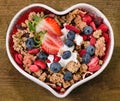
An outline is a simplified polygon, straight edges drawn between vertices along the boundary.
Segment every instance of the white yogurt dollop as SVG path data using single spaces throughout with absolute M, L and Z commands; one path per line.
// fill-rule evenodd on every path
M 80 46 L 83 40 L 83 36 L 82 38 L 78 33 L 77 35 L 76 33 L 75 38 L 74 40 L 77 45 Z
M 50 59 L 50 63 L 47 63 L 47 64 L 50 69 L 50 64 L 52 63 L 54 59 L 54 55 L 49 55 L 48 58 L 49 61 Z

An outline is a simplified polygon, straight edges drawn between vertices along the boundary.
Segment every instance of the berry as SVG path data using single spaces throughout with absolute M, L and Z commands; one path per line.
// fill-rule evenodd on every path
M 95 45 L 96 41 L 96 38 L 92 37 L 91 37 L 90 41 L 90 45 Z
M 23 56 L 21 54 L 17 53 L 16 55 L 15 53 L 15 61 L 20 65 L 24 64 L 23 63 L 22 60 L 23 62 Z
M 107 32 L 108 28 L 106 24 L 101 24 L 99 27 L 99 29 L 101 29 L 103 33 Z
M 95 72 L 100 69 L 100 65 L 95 65 L 97 66 L 92 66 L 88 68 L 88 71 L 91 72 Z
M 95 52 L 95 47 L 91 45 L 90 45 L 86 48 L 86 52 L 91 55 L 93 55 Z
M 36 60 L 34 63 L 35 66 L 36 64 L 39 68 L 43 69 L 46 69 L 47 68 L 46 64 L 42 61 L 40 60 Z
M 40 50 L 39 48 L 35 48 L 35 49 L 28 50 L 29 55 L 30 54 L 34 54 L 33 55 L 37 54 Z
M 45 52 L 41 51 L 40 53 L 39 51 L 38 58 L 42 60 L 46 60 L 48 56 Z
M 54 55 L 54 60 L 52 61 L 56 62 L 60 61 L 61 57 L 60 57 L 56 55 Z
M 35 44 L 35 42 L 33 38 L 29 38 L 29 40 L 28 38 L 26 42 L 26 46 L 29 50 L 30 49 L 34 48 Z
M 96 56 L 93 58 L 92 58 L 88 65 L 90 67 L 94 66 L 92 67 L 94 67 L 98 64 L 99 60 L 100 59 Z
M 54 63 L 51 63 L 50 68 L 50 70 L 56 73 L 60 71 L 62 67 L 61 67 L 60 63 L 56 62 L 52 62 Z
M 97 15 L 94 19 L 94 22 L 97 28 L 103 21 L 104 20 L 100 17 L 97 17 Z
M 96 26 L 94 22 L 91 22 L 90 25 L 93 29 L 94 30 L 96 30 Z
M 51 54 L 57 54 L 59 50 L 63 44 L 63 43 L 62 39 L 58 36 L 55 35 L 51 33 L 46 33 L 43 40 L 42 41 L 42 48 L 46 53 Z
M 82 49 L 79 53 L 79 55 L 82 57 L 85 53 L 86 55 L 86 50 L 84 49 Z
M 83 55 L 82 58 L 82 62 L 87 64 L 88 63 L 89 63 L 91 58 L 89 54 L 87 53 Z
M 67 37 L 68 39 L 73 41 L 75 38 L 75 32 L 71 31 L 69 31 L 67 35 Z
M 64 51 L 62 55 L 63 60 L 64 59 L 68 59 L 71 55 L 71 52 L 69 51 Z
M 93 30 L 91 26 L 86 26 L 85 28 L 84 26 L 83 32 L 85 35 L 89 35 L 92 34 Z
M 65 45 L 69 46 L 67 47 L 72 47 L 74 45 L 73 41 L 72 41 L 69 39 L 68 38 L 65 42 Z
M 111 39 L 109 39 L 109 34 L 107 33 L 103 33 L 103 37 L 104 37 L 106 42 L 107 42 Z
M 36 65 L 31 65 L 29 68 L 31 72 L 35 72 L 39 71 L 39 67 Z
M 87 15 L 85 15 L 82 20 L 88 24 L 92 21 L 92 20 L 91 16 Z
M 47 17 L 42 20 L 40 20 L 40 21 L 36 26 L 36 32 L 39 33 L 40 31 L 47 30 L 47 32 L 51 32 L 56 35 L 59 36 L 63 35 L 62 34 L 61 29 L 58 23 L 54 18 L 50 17 Z
M 80 33 L 80 31 L 77 27 L 70 25 L 65 25 L 66 29 L 73 31 L 77 33 Z
M 64 80 L 68 81 L 72 79 L 72 73 L 68 71 L 66 72 L 65 72 L 64 76 Z

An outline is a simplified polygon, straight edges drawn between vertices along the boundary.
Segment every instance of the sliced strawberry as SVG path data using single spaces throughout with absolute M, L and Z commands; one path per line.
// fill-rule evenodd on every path
M 40 50 L 39 48 L 35 48 L 35 49 L 28 50 L 29 55 L 30 54 L 34 54 L 33 55 L 37 54 Z
M 51 32 L 56 35 L 59 36 L 63 35 L 62 34 L 61 29 L 59 25 L 55 19 L 50 17 L 48 17 L 44 19 L 39 22 L 36 27 L 36 32 L 38 32 L 42 31 L 47 30 L 47 32 Z
M 15 61 L 20 65 L 24 64 L 23 63 L 22 60 L 23 62 L 23 56 L 21 54 L 17 53 L 16 55 L 15 53 Z
M 91 60 L 88 64 L 89 67 L 94 67 L 98 64 L 99 60 L 99 59 L 96 55 L 95 57 L 91 59 Z
M 43 69 L 46 69 L 47 68 L 46 64 L 42 61 L 40 60 L 36 60 L 34 63 L 35 66 L 36 64 L 39 68 Z
M 63 44 L 62 38 L 61 40 L 60 37 L 55 35 L 51 33 L 46 33 L 46 36 L 45 34 L 44 38 L 42 42 L 42 48 L 46 53 L 51 54 L 57 54 L 59 50 Z
M 31 65 L 29 68 L 31 72 L 35 72 L 39 71 L 39 67 L 36 65 Z
M 95 72 L 100 69 L 100 65 L 97 64 L 96 66 L 92 66 L 88 68 L 88 71 L 93 72 Z

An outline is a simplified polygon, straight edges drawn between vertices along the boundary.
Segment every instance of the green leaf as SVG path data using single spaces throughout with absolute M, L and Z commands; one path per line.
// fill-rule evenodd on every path
M 34 24 L 30 21 L 28 23 L 29 29 L 30 31 L 34 31 L 35 33 L 35 28 Z
M 36 16 L 33 17 L 35 18 L 33 18 L 36 23 L 38 23 L 40 21 L 40 17 Z

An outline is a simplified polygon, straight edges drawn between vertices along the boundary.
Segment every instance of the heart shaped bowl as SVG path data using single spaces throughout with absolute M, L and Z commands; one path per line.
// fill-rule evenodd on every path
M 54 9 L 50 7 L 43 4 L 33 4 L 26 7 L 20 10 L 13 18 L 10 23 L 7 31 L 6 40 L 6 46 L 7 52 L 9 59 L 15 68 L 23 75 L 32 81 L 45 88 L 48 90 L 57 97 L 62 98 L 66 97 L 72 90 L 84 83 L 92 79 L 97 76 L 105 69 L 109 62 L 112 56 L 114 45 L 114 40 L 113 31 L 111 26 L 108 20 L 102 12 L 100 11 L 95 7 L 91 5 L 84 3 L 78 3 L 80 4 L 76 4 L 67 9 L 63 11 L 57 11 Z M 104 23 L 108 26 L 109 32 L 110 42 L 107 53 L 106 54 L 103 65 L 102 66 L 98 71 L 94 73 L 90 76 L 89 76 L 84 79 L 77 82 L 70 87 L 62 94 L 59 93 L 45 83 L 41 81 L 33 76 L 29 74 L 22 69 L 20 67 L 15 61 L 14 56 L 14 51 L 12 47 L 13 47 L 12 36 L 16 30 L 14 27 L 15 27 L 18 22 L 19 24 L 19 21 L 25 21 L 23 20 L 27 19 L 25 15 L 26 14 L 32 11 L 46 11 L 51 12 L 57 15 L 64 15 L 77 8 L 84 9 L 91 13 L 101 17 L 102 18 L 103 18 Z

